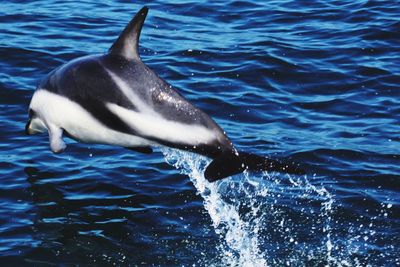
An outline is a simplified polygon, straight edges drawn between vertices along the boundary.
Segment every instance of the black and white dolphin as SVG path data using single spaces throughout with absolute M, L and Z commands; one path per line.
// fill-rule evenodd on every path
M 85 143 L 97 143 L 121 146 L 143 153 L 152 153 L 152 147 L 161 145 L 194 152 L 214 159 L 205 170 L 205 178 L 214 181 L 247 170 L 274 170 L 298 173 L 299 171 L 296 166 L 256 155 L 238 152 L 222 129 L 205 113 L 191 104 L 170 85 L 162 79 L 141 61 L 138 51 L 138 43 L 141 30 L 148 11 L 148 7 L 143 7 L 129 23 L 106 54 L 77 58 L 57 68 L 47 75 L 40 83 L 32 98 L 29 108 L 29 120 L 26 125 L 26 133 L 33 134 L 48 130 L 51 150 L 55 153 L 61 153 L 66 146 L 62 138 L 63 134 Z

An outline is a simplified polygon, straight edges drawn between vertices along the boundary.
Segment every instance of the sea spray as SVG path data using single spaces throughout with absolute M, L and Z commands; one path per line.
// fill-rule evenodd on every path
M 224 265 L 233 266 L 267 266 L 264 256 L 259 247 L 257 236 L 258 229 L 257 228 L 259 224 L 255 223 L 252 225 L 248 222 L 242 219 L 239 213 L 237 202 L 230 203 L 220 194 L 230 189 L 224 187 L 229 186 L 232 190 L 235 186 L 235 183 L 226 182 L 230 179 L 215 183 L 210 183 L 204 179 L 203 172 L 209 161 L 206 159 L 197 155 L 170 149 L 164 149 L 163 152 L 168 163 L 172 164 L 183 173 L 189 176 L 194 185 L 204 200 L 204 205 L 212 220 L 216 232 L 224 242 L 219 247 L 221 258 Z
M 225 266 L 304 266 L 313 265 L 336 266 L 362 266 L 362 251 L 359 247 L 359 243 L 353 242 L 355 236 L 359 235 L 359 231 L 351 227 L 352 233 L 337 232 L 337 205 L 333 194 L 323 186 L 315 182 L 318 177 L 296 176 L 279 173 L 243 173 L 211 184 L 204 178 L 203 173 L 210 160 L 195 154 L 171 149 L 163 149 L 166 161 L 177 168 L 184 174 L 189 176 L 192 182 L 203 199 L 204 207 L 210 216 L 215 230 L 221 241 L 218 247 L 220 258 L 207 261 L 208 265 Z M 347 236 L 349 241 L 343 244 L 343 235 Z

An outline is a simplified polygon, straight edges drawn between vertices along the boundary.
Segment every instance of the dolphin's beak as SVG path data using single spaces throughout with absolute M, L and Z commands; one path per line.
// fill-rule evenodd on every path
M 31 119 L 29 119 L 26 124 L 25 127 L 25 133 L 26 135 L 30 135 L 32 134 L 30 126 L 31 126 Z

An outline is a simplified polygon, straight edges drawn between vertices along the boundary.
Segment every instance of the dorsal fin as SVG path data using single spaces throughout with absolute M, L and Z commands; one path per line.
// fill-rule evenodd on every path
M 148 9 L 145 5 L 135 16 L 128 24 L 118 38 L 113 44 L 109 50 L 109 53 L 112 54 L 120 55 L 126 58 L 131 60 L 140 59 L 139 52 L 139 39 L 142 27 L 144 23 L 146 16 L 148 12 Z

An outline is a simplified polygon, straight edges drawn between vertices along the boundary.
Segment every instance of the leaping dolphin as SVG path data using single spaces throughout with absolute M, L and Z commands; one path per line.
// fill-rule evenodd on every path
M 205 171 L 205 178 L 209 181 L 215 181 L 246 170 L 274 170 L 295 173 L 302 173 L 295 165 L 251 154 L 237 151 L 225 133 L 209 116 L 186 100 L 176 89 L 162 79 L 143 63 L 139 55 L 139 37 L 148 11 L 148 7 L 143 7 L 128 24 L 106 54 L 81 57 L 71 61 L 53 70 L 41 81 L 32 98 L 29 108 L 29 118 L 25 129 L 27 134 L 48 131 L 51 150 L 55 153 L 61 153 L 67 147 L 62 138 L 63 134 L 83 143 L 97 143 L 121 146 L 143 153 L 152 153 L 152 146 L 166 146 L 198 153 L 213 159 Z

